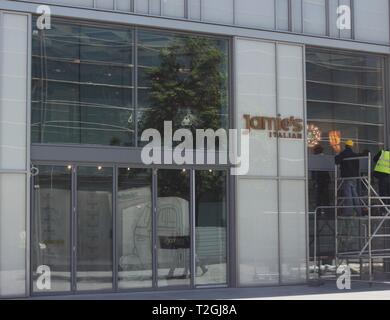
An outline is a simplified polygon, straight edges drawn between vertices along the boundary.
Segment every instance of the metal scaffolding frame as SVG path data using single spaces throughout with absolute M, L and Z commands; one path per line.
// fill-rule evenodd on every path
M 385 226 L 385 222 L 390 220 L 390 197 L 384 197 L 380 196 L 373 186 L 371 174 L 372 165 L 371 154 L 366 156 L 362 156 L 344 159 L 343 161 L 359 161 L 359 166 L 365 163 L 365 170 L 359 170 L 360 176 L 356 177 L 341 177 L 339 174 L 339 166 L 335 165 L 334 172 L 335 176 L 334 183 L 334 205 L 317 207 L 314 213 L 314 261 L 315 273 L 318 269 L 318 279 L 321 279 L 321 266 L 317 256 L 318 254 L 318 242 L 320 230 L 318 228 L 318 213 L 323 214 L 325 210 L 330 210 L 334 211 L 334 254 L 335 268 L 336 272 L 345 260 L 357 260 L 361 266 L 363 261 L 368 261 L 369 284 L 374 281 L 373 274 L 373 263 L 374 259 L 390 259 L 390 248 L 377 249 L 373 244 L 373 240 L 379 238 L 386 239 L 390 238 L 390 230 L 386 230 Z M 366 190 L 367 193 L 359 192 L 357 197 L 345 197 L 341 192 L 343 185 L 348 180 L 356 181 L 356 184 Z M 346 238 L 353 239 L 357 241 L 360 246 L 359 250 L 342 250 L 340 245 Z M 364 224 L 364 234 L 356 236 L 349 234 L 354 225 Z M 355 214 L 344 216 L 345 209 L 350 212 L 354 210 L 364 212 L 364 214 Z M 347 226 L 347 235 L 342 234 L 340 225 L 340 221 L 344 221 L 344 227 Z M 345 205 L 346 201 L 359 202 L 359 205 Z M 380 215 L 373 215 L 375 210 L 380 210 Z M 360 266 L 360 278 L 363 269 Z

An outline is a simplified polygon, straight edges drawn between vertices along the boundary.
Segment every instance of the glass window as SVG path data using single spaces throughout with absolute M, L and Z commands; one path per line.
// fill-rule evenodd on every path
M 303 18 L 304 32 L 312 34 L 325 35 L 326 33 L 326 5 L 325 0 L 303 0 Z
M 182 170 L 158 170 L 157 212 L 157 241 L 158 287 L 173 286 L 190 286 L 190 214 L 190 184 L 189 171 L 184 169 Z
M 275 5 L 274 0 L 264 0 L 260 1 L 256 0 L 241 0 L 236 2 L 235 6 L 236 23 L 239 25 L 255 27 L 262 27 L 272 29 L 275 27 Z
M 291 7 L 292 31 L 295 32 L 299 32 L 299 33 L 303 32 L 303 22 L 302 15 L 303 11 L 302 6 L 302 0 L 291 0 Z
M 276 28 L 277 30 L 281 30 L 288 31 L 289 29 L 289 0 L 275 0 L 276 10 Z
M 113 269 L 112 265 L 113 255 L 113 218 L 112 213 L 113 197 L 113 168 L 100 167 L 79 167 L 77 171 L 77 261 L 76 269 L 77 273 L 77 290 L 95 290 L 112 289 L 113 275 Z
M 321 144 L 327 154 L 334 154 L 338 152 L 340 145 L 332 145 L 330 134 L 337 132 L 341 143 L 352 138 L 356 143 L 357 151 L 370 150 L 373 154 L 384 144 L 384 135 L 383 131 L 384 123 L 384 59 L 379 56 L 344 52 L 325 49 L 307 48 L 307 76 L 308 122 L 318 127 L 321 132 Z
M 117 232 L 118 254 L 118 285 L 120 289 L 128 288 L 152 287 L 152 171 L 148 169 L 120 168 L 118 174 L 117 217 Z
M 185 14 L 185 0 L 164 0 L 162 3 L 162 13 L 164 16 L 175 17 L 184 18 Z
M 134 146 L 133 84 L 132 31 L 127 29 L 98 27 L 85 25 L 70 24 L 55 21 L 51 30 L 33 30 L 32 87 L 32 143 L 62 143 L 95 144 L 122 146 Z
M 198 128 L 202 129 L 210 128 L 215 130 L 228 127 L 228 42 L 224 40 L 205 37 L 180 35 L 176 34 L 150 31 L 139 31 L 138 36 L 138 131 L 139 138 L 145 129 L 155 128 L 163 135 L 164 121 L 173 121 L 173 131 L 183 127 L 194 131 Z
M 196 171 L 195 176 L 195 201 L 196 251 L 195 257 L 196 267 L 196 285 L 219 284 L 224 284 L 227 280 L 227 246 L 227 228 L 227 203 L 226 172 L 222 171 L 206 170 L 208 171 Z
M 220 23 L 233 24 L 234 18 L 233 19 L 234 11 L 234 0 L 201 0 L 202 20 L 209 22 L 215 22 Z
M 369 41 L 371 42 L 389 44 L 389 0 L 372 0 L 368 1 L 362 0 L 354 0 L 355 30 L 356 39 L 364 41 Z
M 237 129 L 246 129 L 246 124 L 244 120 L 244 115 L 275 117 L 277 100 L 276 95 L 277 90 L 276 85 L 276 53 L 275 44 L 271 43 L 240 39 L 236 43 L 237 49 L 237 93 L 236 97 L 238 109 L 237 120 Z M 256 176 L 277 176 L 277 139 L 270 139 L 266 130 L 251 130 L 250 139 L 250 150 L 258 150 L 250 153 L 250 160 L 249 175 Z
M 383 57 L 374 55 L 340 51 L 318 48 L 307 48 L 306 52 L 307 74 L 307 102 L 309 161 L 310 187 L 309 185 L 310 205 L 311 210 L 319 206 L 333 205 L 333 186 L 332 182 L 334 169 L 334 156 L 344 149 L 344 143 L 351 138 L 355 142 L 354 151 L 358 153 L 366 154 L 370 151 L 373 156 L 384 146 L 384 61 Z
M 57 166 L 38 166 L 39 174 L 34 178 L 33 193 L 32 235 L 32 267 L 33 289 L 36 292 L 62 292 L 71 290 L 71 192 L 71 168 Z M 39 278 L 44 269 L 40 270 L 44 266 L 50 267 L 51 285 L 50 289 L 41 286 Z

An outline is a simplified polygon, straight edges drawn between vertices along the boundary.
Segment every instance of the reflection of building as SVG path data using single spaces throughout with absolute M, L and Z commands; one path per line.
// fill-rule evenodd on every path
M 213 0 L 125 1 L 33 0 L 29 1 L 0 1 L 0 38 L 5 49 L 0 54 L 0 296 L 21 296 L 107 290 L 113 291 L 183 287 L 222 286 L 255 286 L 306 283 L 309 277 L 311 243 L 307 241 L 312 224 L 308 217 L 319 204 L 335 203 L 332 195 L 334 156 L 348 139 L 355 140 L 355 152 L 367 154 L 389 145 L 388 100 L 389 5 L 387 0 L 345 0 L 343 4 L 352 4 L 353 30 L 337 30 L 336 0 Z M 246 176 L 230 176 L 228 166 L 216 164 L 180 166 L 174 164 L 158 166 L 143 165 L 140 155 L 142 131 L 148 128 L 161 130 L 164 120 L 171 120 L 174 128 L 205 129 L 250 128 L 250 170 Z M 51 28 L 40 30 L 36 23 L 37 5 L 43 2 L 53 6 Z M 51 291 L 37 288 L 37 266 L 48 264 L 53 274 Z M 320 145 L 322 152 L 313 152 Z

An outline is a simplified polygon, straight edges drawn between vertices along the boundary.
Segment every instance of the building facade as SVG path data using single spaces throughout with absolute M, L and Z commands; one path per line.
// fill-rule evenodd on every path
M 354 139 L 356 152 L 374 154 L 389 146 L 388 58 L 390 54 L 390 9 L 388 0 L 74 0 L 17 1 L 0 0 L 0 297 L 152 290 L 288 285 L 307 283 L 312 269 L 309 214 L 317 207 L 332 204 L 333 159 L 347 140 Z M 244 175 L 231 175 L 231 165 L 219 162 L 145 164 L 143 160 L 144 130 L 152 128 L 164 135 L 165 121 L 171 121 L 173 130 L 185 128 L 193 132 L 199 129 L 249 129 L 249 171 Z

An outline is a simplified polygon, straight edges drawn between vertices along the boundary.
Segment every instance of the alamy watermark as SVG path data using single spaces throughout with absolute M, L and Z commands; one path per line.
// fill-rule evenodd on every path
M 49 266 L 45 265 L 39 265 L 36 271 L 39 276 L 38 277 L 36 283 L 37 288 L 40 290 L 51 290 L 51 270 Z
M 163 138 L 158 130 L 150 128 L 143 131 L 141 137 L 141 141 L 148 142 L 142 149 L 141 156 L 142 162 L 147 165 L 158 165 L 163 164 L 168 165 L 172 164 L 181 165 L 201 165 L 205 164 L 210 165 L 231 165 L 231 175 L 246 175 L 249 170 L 249 130 L 246 129 L 242 130 L 231 129 L 227 130 L 222 128 L 217 130 L 207 129 L 196 129 L 195 139 L 196 140 L 194 149 L 194 137 L 192 131 L 185 128 L 181 128 L 173 132 L 173 128 L 172 121 L 164 121 L 164 131 Z M 174 148 L 175 141 L 177 143 Z M 218 148 L 216 147 L 218 141 Z
M 352 28 L 351 8 L 347 5 L 340 5 L 342 6 L 338 6 L 336 11 L 337 15 L 337 19 L 336 23 L 338 31 L 339 30 L 351 30 Z
M 336 284 L 338 289 L 341 290 L 351 290 L 351 271 L 350 267 L 345 265 L 342 265 L 338 267 L 336 272 L 337 276 Z
M 45 5 L 41 5 L 37 7 L 36 13 L 40 15 L 39 16 L 37 19 L 36 25 L 39 30 L 45 30 L 51 29 L 51 10 L 49 6 Z

